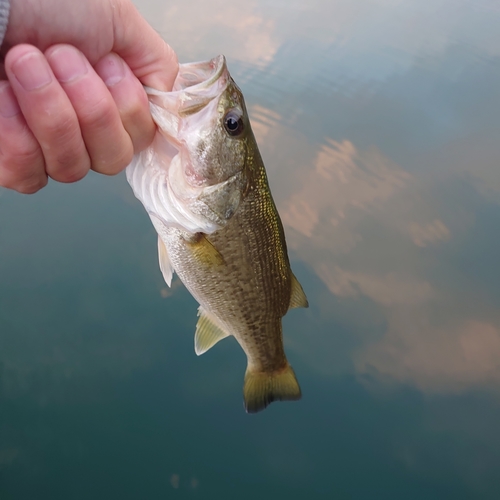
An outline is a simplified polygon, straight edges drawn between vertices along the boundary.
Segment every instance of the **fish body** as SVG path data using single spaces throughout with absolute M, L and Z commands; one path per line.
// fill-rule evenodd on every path
M 175 271 L 199 304 L 199 318 L 195 335 L 195 352 L 201 355 L 223 338 L 233 335 L 246 354 L 248 362 L 244 385 L 244 399 L 247 412 L 257 412 L 275 400 L 295 400 L 301 397 L 300 388 L 285 355 L 282 334 L 282 318 L 291 307 L 307 307 L 307 298 L 290 268 L 283 227 L 270 191 L 264 166 L 250 124 L 241 91 L 230 77 L 223 55 L 211 61 L 182 65 L 172 92 L 162 93 L 149 89 L 152 114 L 158 126 L 157 136 L 151 147 L 138 155 L 127 169 L 127 177 L 136 195 L 145 206 L 158 233 L 159 264 L 168 285 Z

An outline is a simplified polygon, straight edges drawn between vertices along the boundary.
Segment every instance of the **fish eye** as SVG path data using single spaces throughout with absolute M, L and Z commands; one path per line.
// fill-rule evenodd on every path
M 244 128 L 244 124 L 243 119 L 240 113 L 239 113 L 234 110 L 230 110 L 224 117 L 224 126 L 226 130 L 229 135 L 234 137 L 239 135 L 243 132 Z

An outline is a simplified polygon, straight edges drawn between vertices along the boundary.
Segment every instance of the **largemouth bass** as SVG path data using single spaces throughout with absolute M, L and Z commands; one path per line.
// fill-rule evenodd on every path
M 302 392 L 285 355 L 282 336 L 282 318 L 289 308 L 308 306 L 306 296 L 290 268 L 283 227 L 269 189 L 266 173 L 250 124 L 242 93 L 230 76 L 223 55 L 206 62 L 181 65 L 172 92 L 161 92 L 147 87 L 152 115 L 158 127 L 153 144 L 146 150 L 137 155 L 127 169 L 127 178 L 136 196 L 144 205 L 158 234 L 159 265 L 165 280 L 170 287 L 174 271 L 200 305 L 195 335 L 195 351 L 199 356 L 225 337 L 234 336 L 246 354 L 248 363 L 244 383 L 244 401 L 247 412 L 258 412 L 276 400 L 298 400 Z

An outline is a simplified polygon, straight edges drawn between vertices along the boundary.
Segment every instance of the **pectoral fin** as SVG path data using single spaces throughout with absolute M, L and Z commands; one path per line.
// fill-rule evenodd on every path
M 224 259 L 220 253 L 208 239 L 206 235 L 202 233 L 196 233 L 190 240 L 186 240 L 197 260 L 201 263 L 210 266 L 219 266 L 224 264 Z
M 209 317 L 208 314 L 201 306 L 198 311 L 199 319 L 196 327 L 195 338 L 195 351 L 198 356 L 206 352 L 218 342 L 230 335 L 217 325 L 214 319 Z
M 167 249 L 162 239 L 158 235 L 158 247 L 159 265 L 165 281 L 170 288 L 172 280 L 173 274 L 173 270 L 168 254 Z
M 291 291 L 291 296 L 289 308 L 305 307 L 306 308 L 309 306 L 308 301 L 302 287 L 292 272 L 291 275 L 292 282 Z

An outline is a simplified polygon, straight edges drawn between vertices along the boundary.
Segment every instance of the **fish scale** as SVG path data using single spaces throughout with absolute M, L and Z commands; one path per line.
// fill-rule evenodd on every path
M 181 231 L 172 229 L 165 242 L 174 268 L 187 288 L 205 310 L 214 312 L 224 323 L 230 334 L 234 335 L 249 358 L 249 364 L 259 370 L 280 369 L 286 364 L 281 337 L 281 318 L 286 312 L 290 303 L 291 281 L 283 231 L 268 189 L 258 187 L 250 190 L 237 212 L 223 229 L 205 237 L 221 255 L 225 264 L 207 269 L 199 264 L 192 245 Z M 255 176 L 260 184 L 267 184 L 264 171 L 255 160 L 256 171 Z

